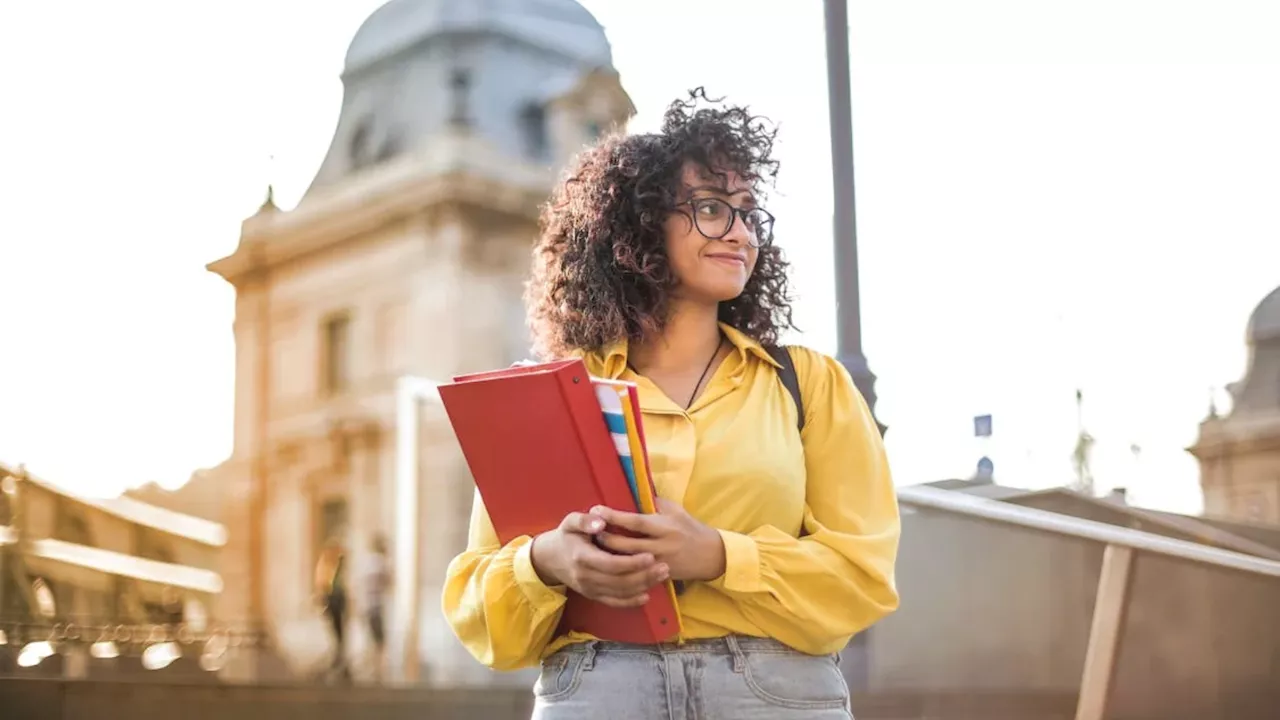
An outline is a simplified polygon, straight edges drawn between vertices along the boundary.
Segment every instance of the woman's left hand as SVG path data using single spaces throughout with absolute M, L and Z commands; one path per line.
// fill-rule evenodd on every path
M 642 537 L 631 537 L 602 531 L 597 536 L 601 545 L 611 551 L 626 554 L 651 553 L 656 560 L 668 565 L 671 580 L 708 581 L 721 577 L 725 570 L 725 549 L 719 532 L 695 519 L 678 504 L 660 498 L 656 501 L 658 514 L 637 514 L 598 506 L 589 511 L 610 525 L 636 533 Z

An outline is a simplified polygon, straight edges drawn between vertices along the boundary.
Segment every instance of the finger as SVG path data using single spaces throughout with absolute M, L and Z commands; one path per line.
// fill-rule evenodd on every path
M 602 506 L 596 506 L 591 509 L 590 514 L 601 518 L 609 524 L 641 534 L 652 537 L 664 534 L 664 520 L 658 516 L 625 512 Z
M 605 526 L 603 519 L 586 513 L 572 512 L 565 516 L 560 525 L 560 529 L 567 532 L 590 535 L 603 530 Z
M 621 576 L 611 576 L 599 574 L 589 570 L 584 571 L 578 579 L 585 588 L 590 588 L 592 592 L 600 595 L 623 599 L 637 596 L 644 593 L 667 579 L 669 572 L 664 564 Z
M 580 550 L 575 559 L 575 564 L 578 568 L 608 576 L 621 576 L 651 568 L 655 562 L 652 554 L 645 553 L 626 555 L 619 555 L 591 546 Z
M 612 552 L 628 555 L 633 555 L 647 552 L 654 555 L 652 548 L 654 541 L 649 538 L 637 538 L 606 532 L 600 532 L 595 537 L 599 545 Z

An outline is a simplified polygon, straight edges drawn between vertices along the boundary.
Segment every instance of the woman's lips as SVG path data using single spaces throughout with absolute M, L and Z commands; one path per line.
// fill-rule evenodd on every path
M 706 257 L 724 263 L 733 264 L 745 267 L 746 261 L 745 257 L 739 255 L 724 253 L 714 253 L 710 254 L 707 254 Z

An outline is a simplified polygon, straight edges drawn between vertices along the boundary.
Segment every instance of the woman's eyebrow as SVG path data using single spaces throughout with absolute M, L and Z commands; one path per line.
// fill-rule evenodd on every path
M 750 189 L 745 188 L 731 192 L 723 186 L 713 185 L 701 185 L 688 188 L 691 195 L 700 192 L 706 192 L 728 198 L 738 195 L 746 194 L 746 201 L 750 202 L 754 205 L 755 199 Z

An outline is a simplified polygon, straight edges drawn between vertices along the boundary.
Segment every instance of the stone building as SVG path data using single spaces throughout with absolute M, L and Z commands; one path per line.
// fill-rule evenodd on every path
M 24 471 L 0 464 L 0 676 L 112 679 L 142 670 L 199 679 L 221 667 L 227 655 L 236 651 L 245 635 L 242 628 L 228 628 L 210 613 L 224 584 L 215 569 L 227 536 L 224 526 L 126 497 L 97 498 L 73 492 Z
M 391 0 L 366 20 L 350 43 L 342 76 L 344 97 L 332 143 L 308 191 L 295 209 L 283 212 L 270 197 L 244 224 L 236 252 L 207 266 L 236 288 L 234 446 L 231 458 L 196 477 L 184 492 L 222 498 L 223 506 L 209 511 L 229 528 L 220 616 L 260 624 L 292 671 L 303 674 L 323 660 L 324 627 L 311 596 L 311 574 L 322 542 L 340 537 L 357 565 L 375 533 L 390 533 L 396 518 L 396 386 L 404 375 L 445 381 L 456 373 L 504 366 L 528 354 L 521 295 L 540 207 L 564 162 L 600 133 L 623 127 L 635 110 L 611 64 L 611 48 L 599 23 L 574 0 Z M 462 657 L 439 611 L 440 584 L 447 562 L 464 544 L 473 487 L 443 413 L 424 411 L 420 426 L 418 608 L 409 663 L 421 662 L 420 680 L 459 683 L 476 663 Z M 359 652 L 360 625 L 353 621 L 355 652 Z M 254 667 L 239 667 L 240 676 L 260 674 Z M 398 631 L 407 617 L 390 619 Z
M 1253 523 L 1280 524 L 1280 290 L 1279 286 L 1262 300 L 1250 316 L 1247 332 L 1249 359 L 1245 377 L 1229 387 L 1233 402 L 1229 414 L 1222 416 L 1214 409 L 1202 423 L 1197 441 L 1190 451 L 1199 459 L 1206 515 Z

